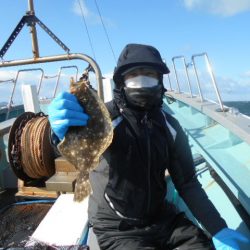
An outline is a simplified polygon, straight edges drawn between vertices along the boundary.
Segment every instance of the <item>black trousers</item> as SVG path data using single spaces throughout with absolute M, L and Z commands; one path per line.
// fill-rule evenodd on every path
M 99 207 L 95 218 L 93 221 L 93 230 L 97 237 L 99 245 L 102 250 L 138 250 L 142 249 L 155 250 L 184 250 L 199 249 L 210 250 L 215 249 L 211 241 L 205 233 L 197 226 L 193 224 L 190 220 L 186 218 L 184 213 L 176 213 L 167 208 L 162 211 L 158 215 L 149 225 L 138 225 L 131 221 L 122 219 L 111 209 L 107 203 Z

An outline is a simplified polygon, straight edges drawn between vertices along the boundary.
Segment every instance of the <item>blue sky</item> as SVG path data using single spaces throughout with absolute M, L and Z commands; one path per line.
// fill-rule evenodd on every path
M 102 1 L 98 0 L 79 0 L 84 14 L 92 44 L 93 50 L 91 48 L 81 13 L 78 0 L 34 0 L 36 16 L 54 32 L 70 49 L 72 53 L 84 53 L 94 58 L 99 65 L 103 74 L 111 75 L 120 52 L 127 43 L 137 43 L 150 44 L 158 48 L 169 66 L 172 73 L 172 56 L 184 55 L 188 63 L 192 55 L 203 52 L 207 52 L 213 68 L 217 82 L 225 100 L 250 100 L 250 0 L 157 0 L 153 1 L 145 0 L 121 0 L 117 1 L 111 0 Z M 27 9 L 27 0 L 1 0 L 0 31 L 0 48 L 5 42 Z M 28 28 L 25 27 L 5 55 L 4 60 L 10 60 L 32 57 L 31 48 L 31 42 Z M 65 53 L 65 52 L 38 27 L 40 56 L 45 56 Z M 97 2 L 112 48 L 111 49 L 97 9 L 96 4 Z M 0 75 L 0 80 L 5 79 L 6 75 L 4 71 Z M 175 85 L 173 74 L 170 75 L 171 79 Z

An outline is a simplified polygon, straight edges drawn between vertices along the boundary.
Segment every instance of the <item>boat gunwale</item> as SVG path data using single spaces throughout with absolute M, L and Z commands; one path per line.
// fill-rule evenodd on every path
M 184 93 L 176 93 L 173 91 L 168 91 L 169 96 L 170 95 L 176 100 L 192 107 L 211 118 L 237 136 L 243 141 L 249 144 L 250 146 L 250 117 L 247 116 L 240 113 L 235 114 L 230 112 L 230 108 L 228 111 L 222 111 L 220 110 L 220 106 L 215 102 L 210 101 L 206 100 L 202 102 L 196 97 L 191 97 Z

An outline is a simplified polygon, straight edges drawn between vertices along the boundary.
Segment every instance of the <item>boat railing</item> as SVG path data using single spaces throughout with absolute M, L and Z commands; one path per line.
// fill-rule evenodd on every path
M 17 71 L 15 78 L 13 82 L 14 83 L 13 86 L 11 93 L 10 99 L 9 99 L 8 103 L 6 117 L 6 121 L 9 117 L 9 116 L 12 106 L 14 94 L 16 89 L 17 83 L 20 73 L 24 72 L 33 71 L 39 71 L 41 72 L 41 76 L 39 80 L 39 84 L 38 84 L 40 87 L 44 74 L 44 73 L 43 69 L 39 68 L 31 68 L 29 69 L 22 69 Z
M 50 77 L 45 75 L 44 73 L 43 75 L 40 82 L 39 83 L 37 87 L 37 95 L 39 96 L 41 90 L 42 84 L 44 79 L 50 78 Z
M 198 68 L 196 63 L 196 59 L 199 57 L 204 57 L 207 71 L 208 72 L 212 82 L 212 85 L 215 91 L 217 98 L 218 103 L 220 107 L 220 111 L 225 111 L 218 87 L 213 71 L 211 65 L 210 61 L 206 52 L 198 54 L 196 54 L 192 55 L 191 59 L 191 63 L 186 63 L 185 57 L 181 55 L 182 56 L 176 56 L 172 58 L 172 62 L 174 70 L 175 79 L 177 87 L 177 93 L 182 93 L 182 90 L 180 86 L 179 75 L 178 76 L 179 73 L 176 68 L 176 61 L 177 59 L 182 60 L 185 72 L 185 75 L 189 90 L 189 93 L 191 98 L 195 97 L 192 92 L 192 90 L 188 68 L 190 68 L 190 66 L 192 66 L 194 73 L 198 90 L 200 102 L 204 102 L 205 100 L 201 86 L 200 79 L 200 77 L 198 73 Z M 170 85 L 171 86 L 171 90 L 172 90 L 172 86 Z
M 76 60 L 82 60 L 88 63 L 93 70 L 95 74 L 97 86 L 97 90 L 100 97 L 103 99 L 103 92 L 102 75 L 98 64 L 90 56 L 80 53 L 70 53 L 68 54 L 64 54 L 51 56 L 35 58 L 24 59 L 9 61 L 4 61 L 0 62 L 0 68 L 8 67 L 19 66 L 34 64 L 42 64 L 46 63 L 63 61 Z
M 10 79 L 4 80 L 0 80 L 0 84 L 4 84 L 9 82 L 14 83 L 14 79 L 12 78 Z
M 73 66 L 61 66 L 58 73 L 57 77 L 56 84 L 53 94 L 53 98 L 55 97 L 58 89 L 60 79 L 61 75 L 63 69 L 75 68 L 76 69 L 76 73 L 75 80 L 77 80 L 78 74 L 78 67 L 75 65 L 71 65 Z
M 180 93 L 181 92 L 180 87 L 178 76 L 176 68 L 175 62 L 177 59 L 181 59 L 183 63 L 185 71 L 185 74 L 189 90 L 189 92 L 191 97 L 193 96 L 190 80 L 189 75 L 187 69 L 187 64 L 184 56 L 176 56 L 172 58 L 172 62 L 174 70 L 176 82 L 177 83 L 178 93 Z
M 11 87 L 12 86 L 8 83 L 14 84 L 15 80 L 14 78 L 10 78 L 12 79 L 0 80 L 0 85 L 1 87 L 6 84 Z M 1 100 L 0 105 L 1 103 L 0 109 L 4 109 L 8 108 L 8 103 L 10 102 L 4 102 L 6 101 L 2 102 Z

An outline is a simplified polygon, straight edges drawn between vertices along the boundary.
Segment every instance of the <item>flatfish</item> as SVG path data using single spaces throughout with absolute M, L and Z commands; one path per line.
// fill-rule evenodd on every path
M 105 105 L 93 88 L 91 88 L 88 79 L 88 75 L 86 72 L 78 82 L 74 82 L 73 78 L 71 79 L 70 92 L 76 96 L 80 104 L 84 108 L 84 112 L 90 117 L 86 126 L 73 126 L 69 128 L 63 140 L 57 145 L 60 152 L 68 161 L 74 165 L 79 172 L 76 181 L 74 196 L 74 201 L 81 201 L 92 192 L 89 180 L 89 173 L 99 164 L 99 158 L 111 143 L 113 136 L 112 122 L 108 111 Z

